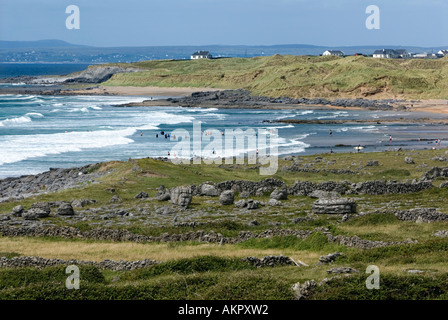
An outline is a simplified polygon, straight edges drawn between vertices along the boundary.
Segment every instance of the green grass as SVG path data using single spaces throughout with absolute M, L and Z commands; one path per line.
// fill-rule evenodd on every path
M 116 86 L 150 86 L 173 87 L 210 87 L 228 89 L 245 88 L 257 95 L 277 97 L 285 96 L 297 98 L 306 97 L 326 97 L 330 98 L 345 97 L 403 97 L 411 99 L 436 98 L 448 99 L 448 58 L 433 61 L 382 59 L 376 59 L 364 57 L 349 57 L 345 58 L 333 57 L 285 56 L 276 55 L 267 57 L 235 58 L 211 60 L 205 59 L 193 61 L 179 61 L 163 60 L 139 62 L 130 64 L 114 64 L 126 67 L 136 67 L 145 71 L 133 73 L 123 73 L 114 75 L 105 85 Z
M 201 257 L 174 260 L 166 262 L 146 268 L 126 273 L 121 279 L 122 280 L 132 281 L 146 279 L 162 275 L 175 274 L 185 275 L 190 274 L 210 272 L 229 272 L 243 270 L 252 270 L 256 268 L 248 263 L 236 258 L 224 258 L 213 256 L 203 256 Z
M 305 239 L 300 239 L 296 237 L 292 236 L 282 236 L 284 237 L 277 236 L 270 238 L 256 238 L 250 239 L 239 244 L 240 247 L 245 248 L 270 249 L 290 249 L 300 251 L 315 251 L 320 252 L 329 251 L 346 251 L 346 248 L 342 246 L 330 243 L 325 235 L 319 232 L 317 232 L 312 234 L 312 235 Z
M 374 241 L 403 241 L 410 238 L 419 242 L 365 250 L 345 247 L 328 241 L 323 233 L 318 232 L 305 239 L 288 236 L 277 236 L 270 238 L 255 238 L 236 244 L 209 244 L 190 242 L 136 244 L 129 242 L 96 241 L 91 239 L 31 238 L 0 238 L 1 250 L 0 255 L 9 258 L 17 256 L 40 255 L 46 258 L 72 258 L 100 261 L 106 258 L 133 260 L 149 258 L 164 262 L 144 269 L 132 271 L 102 271 L 81 267 L 81 290 L 66 290 L 65 285 L 66 274 L 63 266 L 42 269 L 24 268 L 0 270 L 0 299 L 267 299 L 293 299 L 291 287 L 294 283 L 314 279 L 318 281 L 330 276 L 325 272 L 331 267 L 348 266 L 360 270 L 361 274 L 347 281 L 339 280 L 319 289 L 312 298 L 319 299 L 421 299 L 447 299 L 446 280 L 446 265 L 448 261 L 448 239 L 433 237 L 436 230 L 448 230 L 447 222 L 421 223 L 400 221 L 392 213 L 374 213 L 420 207 L 437 207 L 442 213 L 448 213 L 448 189 L 432 188 L 418 193 L 386 195 L 354 195 L 360 212 L 368 213 L 340 224 L 340 216 L 328 215 L 315 215 L 311 221 L 294 222 L 295 218 L 307 216 L 315 199 L 302 196 L 289 196 L 282 207 L 264 207 L 258 210 L 236 212 L 233 206 L 223 206 L 207 202 L 218 198 L 194 197 L 191 208 L 184 213 L 190 220 L 205 223 L 197 227 L 185 227 L 174 225 L 171 217 L 161 217 L 153 214 L 129 218 L 126 226 L 111 226 L 111 228 L 124 228 L 136 234 L 157 236 L 163 233 L 180 234 L 202 230 L 206 232 L 214 231 L 228 237 L 236 237 L 240 231 L 260 232 L 269 229 L 313 230 L 317 227 L 327 227 L 334 235 L 355 236 Z M 201 183 L 207 181 L 219 182 L 238 179 L 255 181 L 266 178 L 259 175 L 257 170 L 247 170 L 251 166 L 229 167 L 198 165 L 179 165 L 147 159 L 133 161 L 105 163 L 94 170 L 111 172 L 95 183 L 83 187 L 0 204 L 0 214 L 9 213 L 14 206 L 21 204 L 27 209 L 36 201 L 70 200 L 79 198 L 94 199 L 98 201 L 87 208 L 107 206 L 112 195 L 107 189 L 114 188 L 122 201 L 120 206 L 131 211 L 138 206 L 164 205 L 154 201 L 133 199 L 138 192 L 145 191 L 154 196 L 160 184 L 169 187 Z M 275 176 L 291 186 L 297 179 L 315 182 L 335 181 L 352 183 L 378 179 L 405 181 L 419 178 L 433 166 L 444 166 L 431 158 L 444 155 L 445 149 L 397 152 L 326 154 L 319 155 L 323 160 L 316 161 L 316 156 L 302 156 L 301 161 L 319 169 L 351 169 L 357 174 L 347 175 L 279 171 Z M 309 267 L 254 268 L 240 259 L 248 255 L 260 257 L 271 254 L 283 254 L 305 262 Z M 371 263 L 379 266 L 384 287 L 378 292 L 364 290 L 365 268 Z M 319 257 L 337 251 L 344 254 L 331 265 L 318 265 Z M 89 221 L 78 222 L 72 225 L 84 231 L 97 227 Z M 407 269 L 418 269 L 426 271 L 423 275 L 413 276 L 402 271 Z M 54 216 L 45 220 L 60 225 L 68 225 L 61 217 Z M 417 164 L 409 165 L 404 163 L 404 156 L 412 156 Z M 365 167 L 368 160 L 378 160 L 379 167 Z M 269 199 L 269 195 L 252 197 L 265 202 Z M 292 164 L 280 159 L 279 167 Z M 260 225 L 248 225 L 255 219 Z M 437 179 L 436 186 L 447 179 Z M 413 286 L 410 290 L 403 289 L 406 285 Z M 418 167 L 425 162 L 427 167 Z M 96 213 L 91 213 L 94 222 Z M 131 170 L 137 164 L 139 169 Z
M 174 275 L 156 278 L 151 280 L 125 283 L 107 284 L 100 284 L 88 283 L 80 286 L 80 290 L 68 290 L 63 286 L 52 283 L 33 284 L 25 287 L 17 287 L 0 291 L 0 299 L 5 300 L 17 299 L 58 300 L 165 300 L 212 300 L 216 299 L 225 300 L 251 300 L 255 299 L 272 300 L 290 300 L 294 297 L 288 282 L 268 275 L 243 271 L 244 272 L 226 273 L 222 274 L 218 273 L 184 275 Z
M 316 300 L 428 300 L 441 299 L 446 300 L 448 292 L 448 277 L 446 274 L 440 275 L 380 275 L 380 289 L 366 289 L 366 276 L 362 274 L 339 279 L 335 279 L 329 284 L 318 288 L 312 298 Z
M 65 274 L 66 266 L 56 266 L 52 267 L 48 267 L 43 269 L 29 268 L 5 269 L 0 269 L 0 290 L 25 287 L 40 284 L 42 285 L 47 283 L 51 283 L 60 286 L 64 286 L 66 280 L 69 274 Z M 100 271 L 94 266 L 79 266 L 80 274 L 80 286 L 89 283 L 104 283 L 105 281 L 104 277 Z

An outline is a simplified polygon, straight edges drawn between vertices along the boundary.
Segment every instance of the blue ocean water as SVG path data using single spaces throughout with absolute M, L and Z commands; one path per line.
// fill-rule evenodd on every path
M 385 112 L 357 110 L 265 110 L 168 107 L 134 107 L 124 108 L 115 106 L 124 103 L 142 101 L 149 97 L 109 96 L 60 96 L 0 95 L 0 178 L 43 172 L 52 167 L 71 167 L 111 160 L 125 160 L 135 158 L 166 156 L 178 142 L 166 139 L 161 135 L 161 131 L 171 133 L 177 129 L 185 129 L 192 137 L 193 123 L 201 123 L 201 130 L 206 132 L 216 128 L 219 132 L 229 129 L 255 129 L 278 130 L 279 154 L 313 154 L 327 152 L 354 152 L 353 148 L 359 144 L 365 147 L 364 151 L 377 151 L 401 147 L 431 147 L 426 141 L 418 142 L 418 138 L 442 139 L 442 145 L 448 137 L 448 131 L 444 126 L 417 124 L 408 125 L 360 124 L 315 125 L 307 124 L 295 125 L 263 122 L 269 120 L 293 118 L 300 119 L 374 119 L 394 118 L 407 115 L 418 118 L 427 115 L 415 113 L 409 114 L 386 111 Z M 229 155 L 223 150 L 216 150 L 216 156 Z M 203 137 L 203 148 L 211 142 Z M 389 134 L 393 134 L 393 144 L 389 145 Z M 346 146 L 336 148 L 337 144 Z M 330 129 L 334 134 L 329 136 Z
M 2 78 L 20 76 L 25 75 L 30 76 L 53 75 L 63 75 L 83 70 L 87 68 L 90 64 L 63 63 L 0 63 L 0 83 Z

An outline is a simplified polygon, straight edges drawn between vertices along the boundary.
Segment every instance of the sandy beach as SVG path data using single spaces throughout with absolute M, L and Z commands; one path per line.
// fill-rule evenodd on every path
M 432 99 L 434 100 L 424 100 L 414 103 L 412 107 L 408 104 L 407 106 L 408 110 L 412 111 L 416 111 L 434 113 L 439 113 L 447 114 L 448 112 L 448 100 L 438 100 Z
M 91 89 L 70 90 L 71 94 L 89 94 L 93 95 L 97 94 L 102 95 L 107 94 L 111 95 L 134 96 L 170 96 L 182 97 L 191 95 L 193 92 L 204 91 L 218 91 L 223 89 L 210 88 L 176 87 L 157 87 L 151 86 L 143 87 L 121 86 L 98 86 L 98 87 Z

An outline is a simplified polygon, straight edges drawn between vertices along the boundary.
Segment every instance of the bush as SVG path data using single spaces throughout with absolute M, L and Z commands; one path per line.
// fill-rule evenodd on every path
M 124 285 L 108 285 L 87 283 L 80 286 L 80 290 L 69 290 L 62 286 L 49 283 L 35 284 L 25 287 L 16 288 L 0 291 L 0 299 L 5 300 L 9 299 L 66 300 L 160 300 L 164 299 L 173 300 L 214 300 L 235 300 L 239 299 L 250 300 L 270 300 L 274 299 L 283 300 L 292 299 L 293 295 L 290 284 L 271 276 L 248 273 L 238 273 L 221 275 L 215 274 L 180 276 L 172 276 L 155 279 L 150 281 L 142 281 Z
M 146 279 L 161 275 L 176 274 L 180 274 L 184 275 L 188 274 L 208 272 L 224 272 L 248 269 L 254 269 L 256 268 L 238 258 L 224 258 L 213 256 L 200 256 L 202 257 L 189 258 L 170 261 L 155 265 L 145 268 L 132 271 L 125 274 L 120 278 L 123 280 L 135 280 Z
M 416 300 L 439 299 L 447 296 L 448 290 L 448 275 L 431 276 L 411 275 L 380 275 L 380 289 L 367 289 L 365 283 L 368 276 L 360 274 L 353 276 L 334 279 L 328 284 L 317 288 L 316 292 L 311 298 L 315 300 Z
M 270 238 L 253 238 L 243 242 L 238 245 L 244 248 L 271 249 L 283 249 L 306 250 L 333 250 L 346 251 L 346 248 L 337 244 L 329 243 L 327 237 L 323 233 L 319 232 L 315 232 L 305 239 L 301 239 L 297 237 L 293 236 L 277 236 Z
M 66 266 L 54 266 L 43 269 L 31 268 L 16 268 L 0 269 L 0 289 L 11 288 L 25 287 L 32 284 L 48 284 L 50 283 L 65 288 L 65 282 L 69 274 L 65 274 Z M 80 285 L 87 283 L 104 283 L 105 281 L 104 277 L 97 267 L 93 266 L 80 266 Z

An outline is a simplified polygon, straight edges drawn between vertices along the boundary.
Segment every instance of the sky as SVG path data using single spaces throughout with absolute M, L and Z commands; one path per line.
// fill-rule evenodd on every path
M 13 40 L 30 41 L 46 39 L 58 39 L 77 44 L 108 47 L 121 46 L 210 45 L 214 44 L 229 45 L 252 45 L 307 44 L 326 46 L 352 46 L 390 44 L 396 45 L 429 47 L 448 46 L 448 0 L 139 0 L 0 0 L 0 40 Z M 369 30 L 366 26 L 366 8 L 370 5 L 376 5 L 380 11 L 380 29 Z M 80 29 L 66 29 L 66 19 L 70 15 L 65 12 L 68 5 L 77 5 L 80 12 Z

